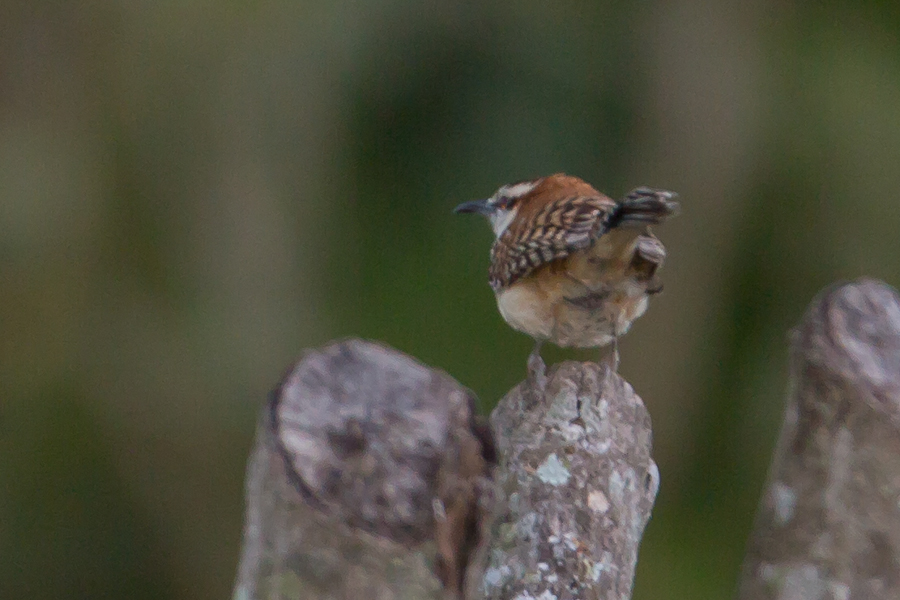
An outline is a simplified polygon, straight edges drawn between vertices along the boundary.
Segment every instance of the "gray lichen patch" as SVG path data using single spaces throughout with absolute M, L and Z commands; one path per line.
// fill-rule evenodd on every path
M 569 481 L 571 474 L 555 453 L 551 453 L 536 471 L 537 477 L 546 484 L 555 486 L 564 485 Z
M 491 567 L 486 570 L 483 578 L 482 587 L 486 594 L 488 590 L 502 587 L 504 584 L 512 575 L 511 570 L 507 565 L 502 565 L 499 567 Z
M 514 600 L 558 600 L 558 596 L 554 594 L 549 590 L 544 590 L 540 595 L 536 596 L 532 595 L 527 592 L 523 592 L 515 596 Z
M 771 493 L 771 501 L 773 506 L 776 522 L 780 525 L 785 525 L 793 518 L 794 510 L 796 503 L 796 494 L 791 487 L 781 482 L 777 482 L 772 486 Z
M 605 494 L 600 490 L 594 490 L 588 494 L 588 498 L 587 503 L 589 508 L 595 512 L 600 514 L 604 514 L 610 509 L 610 504 Z
M 547 423 L 556 425 L 569 423 L 579 417 L 578 408 L 581 404 L 576 392 L 571 386 L 561 386 L 557 392 L 551 397 L 551 401 L 549 407 L 546 412 Z
M 624 466 L 623 468 L 614 471 L 609 475 L 608 489 L 611 500 L 616 504 L 620 503 L 634 491 L 635 487 L 635 473 L 631 468 Z

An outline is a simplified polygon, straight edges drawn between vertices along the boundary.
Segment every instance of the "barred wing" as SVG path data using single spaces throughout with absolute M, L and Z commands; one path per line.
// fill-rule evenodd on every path
M 512 284 L 545 264 L 562 259 L 579 250 L 590 247 L 594 240 L 609 229 L 610 220 L 616 212 L 617 204 L 608 197 L 600 195 L 571 197 L 548 203 L 530 216 L 526 215 L 502 234 L 491 248 L 490 286 L 497 291 Z

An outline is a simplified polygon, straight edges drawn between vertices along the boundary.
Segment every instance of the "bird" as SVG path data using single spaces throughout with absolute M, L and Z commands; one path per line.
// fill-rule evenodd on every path
M 535 343 L 527 362 L 529 375 L 539 383 L 544 382 L 545 364 L 540 355 L 541 346 L 548 341 L 560 347 L 597 348 L 612 345 L 610 371 L 618 369 L 618 340 L 647 309 L 649 297 L 663 290 L 658 272 L 666 257 L 666 248 L 649 228 L 677 214 L 680 209 L 675 192 L 639 186 L 619 200 L 613 200 L 580 178 L 562 173 L 503 185 L 488 199 L 465 202 L 454 208 L 454 213 L 473 213 L 486 216 L 496 236 L 490 251 L 489 284 L 494 292 L 500 314 L 511 327 L 532 337 Z

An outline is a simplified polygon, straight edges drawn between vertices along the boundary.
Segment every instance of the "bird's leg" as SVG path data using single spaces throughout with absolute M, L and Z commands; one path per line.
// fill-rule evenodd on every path
M 536 339 L 534 347 L 530 354 L 527 362 L 528 370 L 528 379 L 529 383 L 534 385 L 538 390 L 543 391 L 546 384 L 546 365 L 540 354 L 540 350 L 543 343 L 542 339 Z
M 610 373 L 616 373 L 618 368 L 619 363 L 618 340 L 618 335 L 614 335 L 609 351 L 604 362 L 609 367 Z
M 607 355 L 601 359 L 601 363 L 607 367 L 605 370 L 603 377 L 603 388 L 607 389 L 611 389 L 613 382 L 613 377 L 617 372 L 619 360 L 618 349 L 618 335 L 614 335 L 614 336 L 609 349 Z

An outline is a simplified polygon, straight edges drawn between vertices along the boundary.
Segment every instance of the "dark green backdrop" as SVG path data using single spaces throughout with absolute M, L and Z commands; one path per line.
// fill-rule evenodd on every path
M 871 275 L 900 283 L 900 5 L 895 2 L 745 2 L 716 0 L 635 2 L 381 1 L 143 2 L 108 0 L 72 3 L 0 1 L 0 598 L 113 598 L 207 600 L 229 597 L 240 543 L 243 471 L 259 402 L 301 350 L 347 334 L 383 340 L 453 374 L 479 394 L 485 411 L 522 376 L 531 341 L 502 324 L 485 280 L 490 234 L 486 224 L 449 213 L 458 202 L 486 196 L 503 183 L 559 171 L 580 175 L 613 196 L 643 183 L 681 192 L 683 215 L 658 231 L 670 250 L 664 293 L 621 343 L 622 369 L 653 413 L 662 486 L 641 552 L 635 599 L 729 598 L 780 421 L 785 386 L 787 332 L 815 292 L 834 279 Z M 547 349 L 549 360 L 595 355 Z

